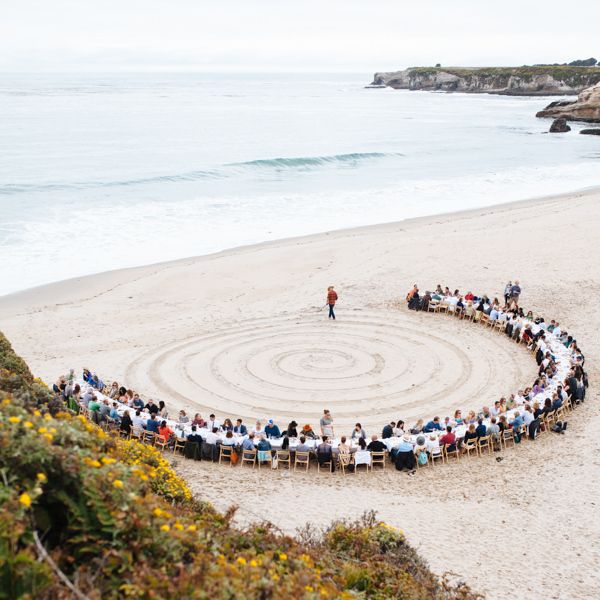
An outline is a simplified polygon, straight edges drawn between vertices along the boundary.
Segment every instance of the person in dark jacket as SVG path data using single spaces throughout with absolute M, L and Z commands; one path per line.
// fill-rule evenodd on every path
M 120 430 L 128 434 L 131 433 L 132 426 L 133 424 L 130 416 L 129 411 L 126 410 L 121 418 L 120 425 Z
M 378 440 L 377 436 L 373 435 L 370 442 L 366 448 L 371 452 L 383 452 L 387 450 L 387 446 L 382 441 Z
M 478 424 L 475 430 L 476 436 L 477 438 L 486 436 L 487 434 L 487 429 L 485 425 L 483 424 L 483 420 L 484 419 L 480 418 L 478 420 Z
M 238 434 L 239 435 L 246 435 L 247 433 L 247 428 L 243 423 L 241 418 L 237 418 L 236 424 L 233 429 L 234 433 Z
M 287 436 L 293 438 L 297 438 L 298 436 L 297 430 L 298 424 L 295 420 L 292 420 L 288 425 L 286 432 L 285 432 Z
M 394 429 L 396 425 L 396 423 L 395 422 L 391 422 L 385 426 L 384 427 L 382 431 L 382 439 L 386 439 L 390 438 L 394 436 Z

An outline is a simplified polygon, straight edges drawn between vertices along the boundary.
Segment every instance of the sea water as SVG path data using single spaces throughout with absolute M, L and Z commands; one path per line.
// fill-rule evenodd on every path
M 4 75 L 0 81 L 0 294 L 85 274 L 203 254 L 255 242 L 452 211 L 585 188 L 600 184 L 600 144 L 594 136 L 577 136 L 578 124 L 570 134 L 547 134 L 549 122 L 534 115 L 552 99 L 365 89 L 372 74 L 223 75 L 181 74 Z

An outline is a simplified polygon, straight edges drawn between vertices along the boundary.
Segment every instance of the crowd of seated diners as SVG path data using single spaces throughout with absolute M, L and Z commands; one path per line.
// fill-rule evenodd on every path
M 245 463 L 307 468 L 313 463 L 326 470 L 356 471 L 362 464 L 368 469 L 389 459 L 399 471 L 407 469 L 412 475 L 418 467 L 468 456 L 495 452 L 547 431 L 564 432 L 566 428 L 565 413 L 585 400 L 588 381 L 584 367 L 585 359 L 573 337 L 561 329 L 560 324 L 522 311 L 518 306 L 518 297 L 508 290 L 503 307 L 485 296 L 477 297 L 469 292 L 464 296 L 438 286 L 434 295 L 419 297 L 415 286 L 407 296 L 408 306 L 418 298 L 420 311 L 422 300 L 431 296 L 430 302 L 449 302 L 449 297 L 456 298 L 455 310 L 466 310 L 470 303 L 493 320 L 505 323 L 502 330 L 509 338 L 526 345 L 534 353 L 538 368 L 538 375 L 532 385 L 465 415 L 459 408 L 450 416 L 420 419 L 411 425 L 400 419 L 385 424 L 379 433 L 369 432 L 358 422 L 351 431 L 337 435 L 330 410 L 324 410 L 316 431 L 311 424 L 300 425 L 293 419 L 285 426 L 270 418 L 247 425 L 242 418 L 225 417 L 221 419 L 212 413 L 206 419 L 199 413 L 189 414 L 183 409 L 170 416 L 163 401 L 143 400 L 138 393 L 115 382 L 106 387 L 98 376 L 84 369 L 81 381 L 77 381 L 73 370 L 58 379 L 53 388 L 74 412 L 81 412 L 94 422 L 125 437 L 133 437 L 166 449 L 179 450 L 191 458 Z

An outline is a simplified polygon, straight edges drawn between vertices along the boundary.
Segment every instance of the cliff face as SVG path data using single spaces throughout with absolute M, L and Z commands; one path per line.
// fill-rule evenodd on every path
M 600 122 L 600 83 L 593 86 L 582 91 L 576 101 L 572 102 L 555 102 L 550 104 L 543 110 L 537 113 L 536 117 L 543 117 L 564 118 L 568 120 L 572 120 L 590 122 Z
M 422 67 L 410 68 L 403 71 L 375 73 L 373 85 L 384 85 L 397 89 L 498 94 L 535 96 L 577 94 L 586 88 L 600 82 L 600 68 L 590 67 L 549 66 L 543 67 L 489 68 L 438 68 Z

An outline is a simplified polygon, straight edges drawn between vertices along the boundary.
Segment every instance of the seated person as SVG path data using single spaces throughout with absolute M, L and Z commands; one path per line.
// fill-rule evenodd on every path
M 129 433 L 131 432 L 133 424 L 128 410 L 125 410 L 123 415 L 120 421 L 119 429 L 124 432 Z
M 213 429 L 208 431 L 205 435 L 204 439 L 205 443 L 213 445 L 217 444 L 219 440 L 218 432 L 218 428 L 214 427 Z
M 418 436 L 416 440 L 416 444 L 414 448 L 414 452 L 417 457 L 421 452 L 426 452 L 427 450 L 426 440 L 424 436 L 420 435 L 421 436 Z
M 317 460 L 321 466 L 328 462 L 332 463 L 331 464 L 331 471 L 333 472 L 335 468 L 335 464 L 333 460 L 333 455 L 332 448 L 329 442 L 329 438 L 324 434 L 321 444 L 317 445 L 316 452 Z
M 281 433 L 279 427 L 274 423 L 273 419 L 269 419 L 269 420 L 264 430 L 264 434 L 269 438 L 277 438 L 281 437 Z
M 174 433 L 172 429 L 167 425 L 166 421 L 163 420 L 160 424 L 159 428 L 158 429 L 159 436 L 163 438 L 166 442 L 169 442 L 174 435 Z
M 292 420 L 288 425 L 286 432 L 286 435 L 291 438 L 297 438 L 298 436 L 297 430 L 298 424 L 295 420 Z
M 478 424 L 475 430 L 475 432 L 478 438 L 483 437 L 487 435 L 487 429 L 484 423 L 482 418 L 478 418 Z
M 309 424 L 305 424 L 302 429 L 302 435 L 308 438 L 312 439 L 316 439 L 317 437 L 311 426 Z
M 242 443 L 242 449 L 245 450 L 254 450 L 255 448 L 254 442 L 255 440 L 255 434 L 251 432 L 248 436 Z
M 197 432 L 197 426 L 192 424 L 191 429 L 191 433 L 186 437 L 187 441 L 194 443 L 198 443 L 200 446 L 202 443 L 202 438 Z
M 382 431 L 382 439 L 386 439 L 390 438 L 394 436 L 394 431 L 396 424 L 395 422 L 390 422 L 389 424 L 385 425 Z
M 410 470 L 414 470 L 416 466 L 416 460 L 410 435 L 405 434 L 399 444 L 393 448 L 391 454 L 392 460 L 397 470 L 402 470 L 407 467 Z
M 156 419 L 154 414 L 152 412 L 150 416 L 150 417 L 146 422 L 146 431 L 157 433 L 160 425 L 160 422 Z
M 212 415 L 209 415 L 209 420 L 208 420 L 206 425 L 209 430 L 212 431 L 212 429 L 217 428 L 218 431 L 221 427 L 219 422 L 214 414 L 210 414 Z
M 272 448 L 271 444 L 264 435 L 261 435 L 259 441 L 257 445 L 257 457 L 260 462 L 271 460 L 272 456 Z
M 310 446 L 306 444 L 306 437 L 302 434 L 299 439 L 299 443 L 296 447 L 296 452 L 308 452 L 312 451 Z
M 401 437 L 403 436 L 405 432 L 404 430 L 405 424 L 403 420 L 398 420 L 394 429 L 394 437 Z
M 225 418 L 222 427 L 223 432 L 224 431 L 233 431 L 234 427 L 232 422 L 231 419 L 227 418 Z
M 433 431 L 441 431 L 442 429 L 439 416 L 435 416 L 434 419 L 428 422 L 423 429 L 424 434 L 425 433 L 429 433 Z
M 430 456 L 435 454 L 437 456 L 440 452 L 440 445 L 439 438 L 434 434 L 430 434 L 428 439 L 426 440 L 426 444 L 427 452 Z
M 410 433 L 414 435 L 416 435 L 422 432 L 423 430 L 423 419 L 419 419 L 415 425 L 411 428 Z
M 439 443 L 442 445 L 447 447 L 447 450 L 452 451 L 454 450 L 456 442 L 456 437 L 452 430 L 452 426 L 447 426 L 445 434 L 439 438 Z
M 524 424 L 524 420 L 519 411 L 515 411 L 515 416 L 513 420 L 510 424 L 513 429 L 513 430 L 517 430 Z
M 179 420 L 178 418 L 179 423 L 184 424 L 190 423 L 189 422 L 190 420 L 185 411 L 186 410 L 180 410 L 179 415 Z
M 140 398 L 139 394 L 135 393 L 133 397 L 132 404 L 133 407 L 137 409 L 144 409 L 144 403 L 142 399 Z
M 253 430 L 253 432 L 257 438 L 258 440 L 259 436 L 260 436 L 264 434 L 264 429 L 263 429 L 260 421 L 257 421 Z
M 236 442 L 235 443 L 235 439 L 231 430 L 227 430 L 225 437 L 221 442 L 222 445 L 227 446 L 234 446 Z
M 347 440 L 346 436 L 342 436 L 340 440 L 340 442 L 337 449 L 339 454 L 350 454 L 351 452 L 351 447 L 347 444 Z
M 247 428 L 243 423 L 241 418 L 236 419 L 236 424 L 233 429 L 234 433 L 238 434 L 243 436 L 247 434 Z
M 492 417 L 490 423 L 487 428 L 487 435 L 491 435 L 492 439 L 496 440 L 499 438 L 500 430 L 496 417 Z
M 475 426 L 474 424 L 470 424 L 467 431 L 465 433 L 463 440 L 463 444 L 471 444 L 477 440 L 479 436 L 477 435 Z
M 144 406 L 145 410 L 154 415 L 158 414 L 159 410 L 158 406 L 156 405 L 152 399 L 149 399 L 148 403 Z
M 382 441 L 378 440 L 377 435 L 373 435 L 370 442 L 366 448 L 371 452 L 384 452 L 387 450 L 387 446 Z
M 121 418 L 119 414 L 117 409 L 118 405 L 117 402 L 113 402 L 109 414 L 110 419 L 111 419 L 116 422 L 120 422 Z
M 204 428 L 206 425 L 206 421 L 201 417 L 200 413 L 196 413 L 192 422 L 192 424 L 196 426 L 198 428 Z
M 353 440 L 357 440 L 361 438 L 364 439 L 366 438 L 366 433 L 362 428 L 361 424 L 360 423 L 356 423 L 354 428 L 352 432 L 351 439 Z

